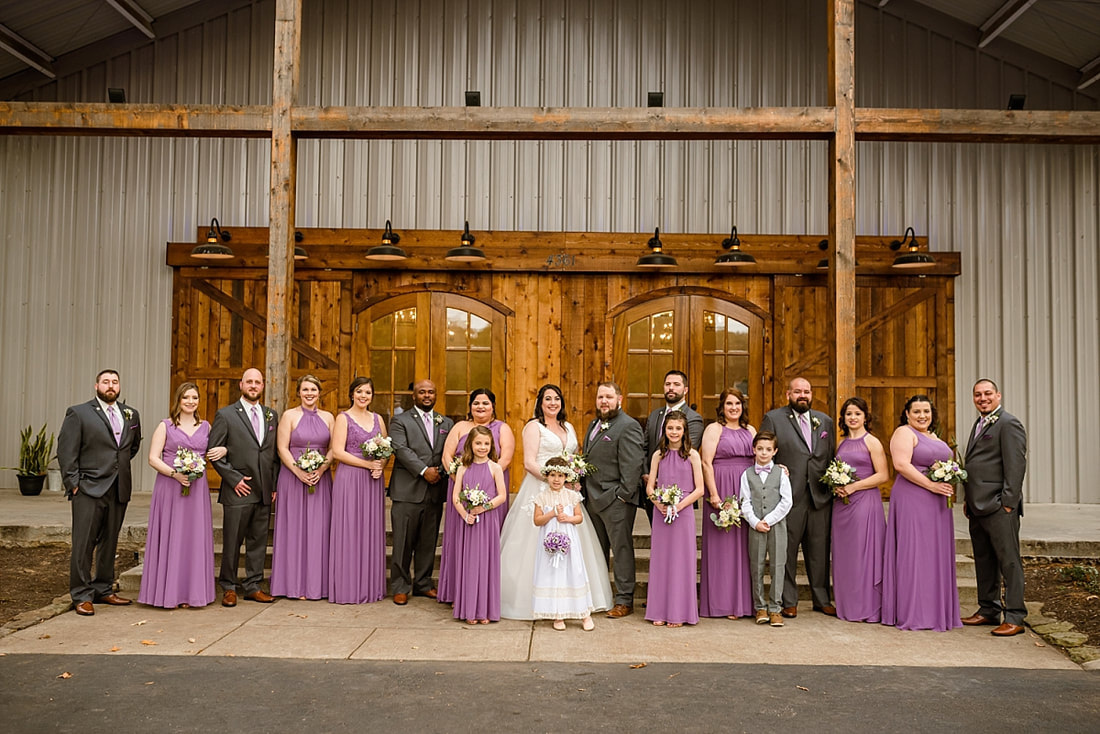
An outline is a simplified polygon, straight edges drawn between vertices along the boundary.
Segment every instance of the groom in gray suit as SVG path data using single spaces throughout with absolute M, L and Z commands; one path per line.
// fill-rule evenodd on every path
M 787 550 L 782 617 L 793 618 L 797 616 L 798 591 L 797 584 L 797 553 L 801 544 L 814 609 L 830 616 L 837 615 L 830 594 L 830 565 L 829 561 L 832 503 L 832 492 L 820 480 L 835 453 L 835 436 L 833 419 L 823 412 L 812 410 L 812 387 L 806 378 L 796 377 L 789 382 L 787 392 L 788 406 L 767 412 L 761 424 L 760 432 L 769 431 L 776 434 L 778 450 L 773 460 L 787 468 L 792 490 L 793 505 L 785 520 L 787 524 Z
M 390 570 L 390 580 L 394 604 L 407 605 L 409 594 L 437 598 L 437 591 L 432 582 L 436 545 L 444 503 L 447 499 L 447 475 L 442 465 L 442 454 L 447 435 L 453 426 L 453 420 L 433 411 L 436 400 L 436 387 L 431 380 L 419 380 L 414 386 L 414 407 L 394 416 L 390 426 L 390 436 L 395 458 L 389 485 L 393 547 Z
M 962 620 L 965 625 L 998 625 L 991 633 L 996 636 L 1013 636 L 1024 632 L 1023 621 L 1027 612 L 1024 600 L 1024 577 L 1019 548 L 1019 530 L 1023 509 L 1022 484 L 1026 469 L 1026 431 L 1017 418 L 1003 410 L 1001 403 L 1002 396 L 995 382 L 982 378 L 973 386 L 973 401 L 980 414 L 971 431 L 965 457 L 965 466 L 968 476 L 965 487 L 965 513 L 969 521 L 977 581 L 979 609 L 975 614 Z M 1002 580 L 1004 587 L 1004 604 L 1001 600 Z
M 93 602 L 127 606 L 132 601 L 114 594 L 114 568 L 118 537 L 132 489 L 131 460 L 139 451 L 142 438 L 138 411 L 118 401 L 120 390 L 119 374 L 113 370 L 103 370 L 97 375 L 95 387 L 96 397 L 88 402 L 70 407 L 67 411 L 58 437 L 57 454 L 67 496 L 72 504 L 72 543 L 70 573 L 70 591 L 75 610 L 79 616 L 94 616 Z M 91 575 L 93 552 L 95 556 L 95 576 Z
M 598 469 L 595 473 L 584 478 L 584 487 L 590 516 L 606 562 L 610 553 L 614 558 L 615 604 L 606 614 L 611 618 L 619 618 L 632 614 L 636 574 L 633 541 L 633 530 L 639 496 L 639 483 L 644 461 L 644 438 L 641 427 L 636 420 L 621 411 L 623 396 L 620 388 L 615 382 L 603 382 L 598 385 L 596 399 L 596 417 L 585 432 L 583 450 L 586 459 Z
M 237 587 L 242 587 L 245 598 L 262 603 L 270 603 L 274 599 L 262 589 L 267 548 L 271 506 L 279 468 L 279 461 L 276 449 L 276 431 L 278 416 L 274 410 L 259 403 L 264 387 L 264 377 L 258 369 L 250 368 L 244 372 L 239 385 L 241 393 L 240 400 L 219 410 L 216 415 L 209 434 L 209 448 L 224 446 L 227 450 L 225 458 L 212 462 L 221 479 L 218 501 L 223 507 L 223 552 L 218 581 L 223 590 L 222 606 L 233 607 L 237 602 Z M 245 544 L 245 577 L 242 581 L 237 578 L 241 542 Z

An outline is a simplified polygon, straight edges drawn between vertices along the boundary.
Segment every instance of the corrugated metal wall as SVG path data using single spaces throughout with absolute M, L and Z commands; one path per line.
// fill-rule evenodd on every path
M 164 264 L 164 242 L 186 240 L 214 215 L 226 226 L 266 226 L 269 146 L 265 141 L 239 141 L 0 137 L 0 225 L 4 236 L 0 367 L 9 379 L 0 424 L 0 457 L 13 462 L 19 424 L 48 422 L 57 430 L 67 404 L 91 397 L 95 371 L 109 365 L 121 369 L 125 393 L 151 423 L 164 414 L 169 395 L 170 272 Z M 737 2 L 424 0 L 420 2 L 330 0 L 305 3 L 301 103 L 347 105 L 454 105 L 468 88 L 480 90 L 486 106 L 638 106 L 650 91 L 664 91 L 667 106 L 819 105 L 824 103 L 824 3 L 802 0 Z M 1050 471 L 1032 473 L 1028 494 L 1032 502 L 1100 502 L 1100 448 L 1093 432 L 1076 430 L 1098 367 L 1097 243 L 1100 152 L 1096 147 L 867 144 L 858 144 L 858 234 L 898 233 L 911 224 L 938 249 L 964 252 L 964 271 L 956 290 L 959 425 L 972 421 L 967 398 L 973 376 L 1000 378 L 1008 408 L 1026 420 L 1034 456 L 1059 456 Z M 827 229 L 826 144 L 793 142 L 571 142 L 303 141 L 299 147 L 298 226 L 376 227 L 389 218 L 399 228 L 478 229 L 709 232 L 821 233 Z M 1096 108 L 1096 99 L 1073 93 L 1069 77 L 1028 74 L 1012 60 L 977 53 L 969 38 L 940 15 L 904 20 L 861 3 L 857 20 L 857 100 L 864 106 L 1001 107 L 1009 92 L 1027 91 L 1030 107 Z M 244 104 L 269 102 L 274 5 L 257 1 L 38 89 L 34 99 L 98 100 L 103 86 L 124 86 L 131 101 Z

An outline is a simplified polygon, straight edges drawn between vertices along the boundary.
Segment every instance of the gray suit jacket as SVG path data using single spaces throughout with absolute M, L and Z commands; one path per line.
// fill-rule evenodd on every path
M 667 409 L 667 404 L 651 413 L 647 420 L 645 431 L 646 440 L 645 449 L 645 455 L 648 461 L 657 450 L 661 437 L 660 432 Z M 688 420 L 687 430 L 691 446 L 697 450 L 701 447 L 702 435 L 704 431 L 704 422 L 702 416 L 686 404 L 682 409 Z M 642 474 L 647 474 L 649 470 L 648 462 Z
M 390 478 L 389 493 L 392 500 L 405 502 L 442 504 L 446 499 L 448 482 L 443 480 L 431 485 L 420 474 L 428 467 L 436 467 L 442 472 L 442 455 L 447 436 L 454 424 L 451 419 L 433 411 L 434 440 L 429 444 L 427 430 L 417 410 L 413 408 L 393 417 L 389 431 L 395 459 Z
M 217 411 L 209 436 L 209 447 L 224 446 L 228 452 L 222 460 L 211 462 L 222 479 L 217 502 L 226 505 L 242 505 L 260 502 L 265 505 L 270 505 L 280 465 L 276 446 L 277 412 L 260 404 L 264 434 L 262 442 L 257 440 L 250 419 L 240 402 L 239 400 Z M 253 478 L 248 482 L 252 490 L 252 494 L 242 497 L 237 495 L 234 488 L 245 475 Z
M 1004 411 L 1003 407 L 991 414 L 999 417 L 991 424 L 987 424 L 978 436 L 973 436 L 980 418 L 972 425 L 965 457 L 965 468 L 969 477 L 965 485 L 965 499 L 968 513 L 973 516 L 985 516 L 1006 508 L 1018 509 L 1022 517 L 1023 509 L 1022 484 L 1026 470 L 1027 439 L 1025 429 L 1016 417 Z
M 819 411 L 810 409 L 812 450 L 807 446 L 795 418 L 795 411 L 788 406 L 767 412 L 762 422 L 760 430 L 774 432 L 777 436 L 777 451 L 774 461 L 787 467 L 792 490 L 792 498 L 796 505 L 809 495 L 815 508 L 821 508 L 832 502 L 832 491 L 819 480 L 835 455 L 835 427 L 831 417 Z
M 597 511 L 604 510 L 619 498 L 633 505 L 638 505 L 640 476 L 645 469 L 644 438 L 640 424 L 633 418 L 620 411 L 618 415 L 610 421 L 606 430 L 599 429 L 593 439 L 592 432 L 600 423 L 598 419 L 593 420 L 585 431 L 583 445 L 583 454 L 598 470 L 585 478 L 584 485 L 590 507 Z
M 58 438 L 57 454 L 67 498 L 71 499 L 74 488 L 91 497 L 103 497 L 117 478 L 120 502 L 129 502 L 132 490 L 131 460 L 138 453 L 142 439 L 139 414 L 136 410 L 120 402 L 116 402 L 123 424 L 120 442 L 116 443 L 112 428 L 97 399 L 73 406 L 67 410 Z

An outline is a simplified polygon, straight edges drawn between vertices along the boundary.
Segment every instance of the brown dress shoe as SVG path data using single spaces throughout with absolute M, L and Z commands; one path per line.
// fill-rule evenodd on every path
M 113 593 L 95 599 L 95 603 L 103 603 L 114 606 L 123 606 L 132 604 L 132 600 L 121 597 Z
M 223 595 L 223 598 L 221 603 L 223 607 L 235 607 L 237 603 L 237 596 L 235 590 L 226 590 Z
M 93 603 L 90 601 L 83 601 L 75 604 L 74 608 L 77 614 L 81 616 L 94 616 L 95 613 Z
M 437 589 L 432 588 L 427 591 L 423 592 L 414 592 L 414 596 L 426 597 L 433 599 L 437 599 L 438 595 Z
M 393 597 L 393 602 L 397 605 L 406 605 L 408 602 L 408 594 L 402 593 L 396 593 Z
M 833 617 L 837 616 L 836 608 L 831 605 L 827 605 L 815 608 L 815 611 L 818 611 L 828 616 L 832 616 Z
M 797 607 L 791 606 L 793 607 L 786 607 L 781 610 L 781 616 L 787 618 L 797 618 Z
M 1023 633 L 1026 629 L 1021 625 L 1016 625 L 1005 622 L 990 632 L 993 636 L 1005 637 L 1017 635 Z
M 975 626 L 988 625 L 995 626 L 1000 623 L 995 619 L 992 619 L 976 613 L 974 615 L 961 619 L 962 624 L 966 626 Z
M 634 607 L 622 604 L 615 604 L 612 609 L 607 612 L 606 616 L 609 618 L 621 618 L 629 615 L 633 613 L 633 608 Z
M 244 595 L 246 599 L 262 603 L 270 603 L 274 602 L 274 598 L 261 589 L 257 589 L 257 590 Z

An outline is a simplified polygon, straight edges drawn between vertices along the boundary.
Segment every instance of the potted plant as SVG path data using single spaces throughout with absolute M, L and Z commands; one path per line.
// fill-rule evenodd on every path
M 47 466 L 56 457 L 53 455 L 55 439 L 54 433 L 47 435 L 46 430 L 47 426 L 44 424 L 38 433 L 34 434 L 31 426 L 27 426 L 21 433 L 19 467 L 7 467 L 16 471 L 21 494 L 25 496 L 35 496 L 41 493 L 47 474 Z

